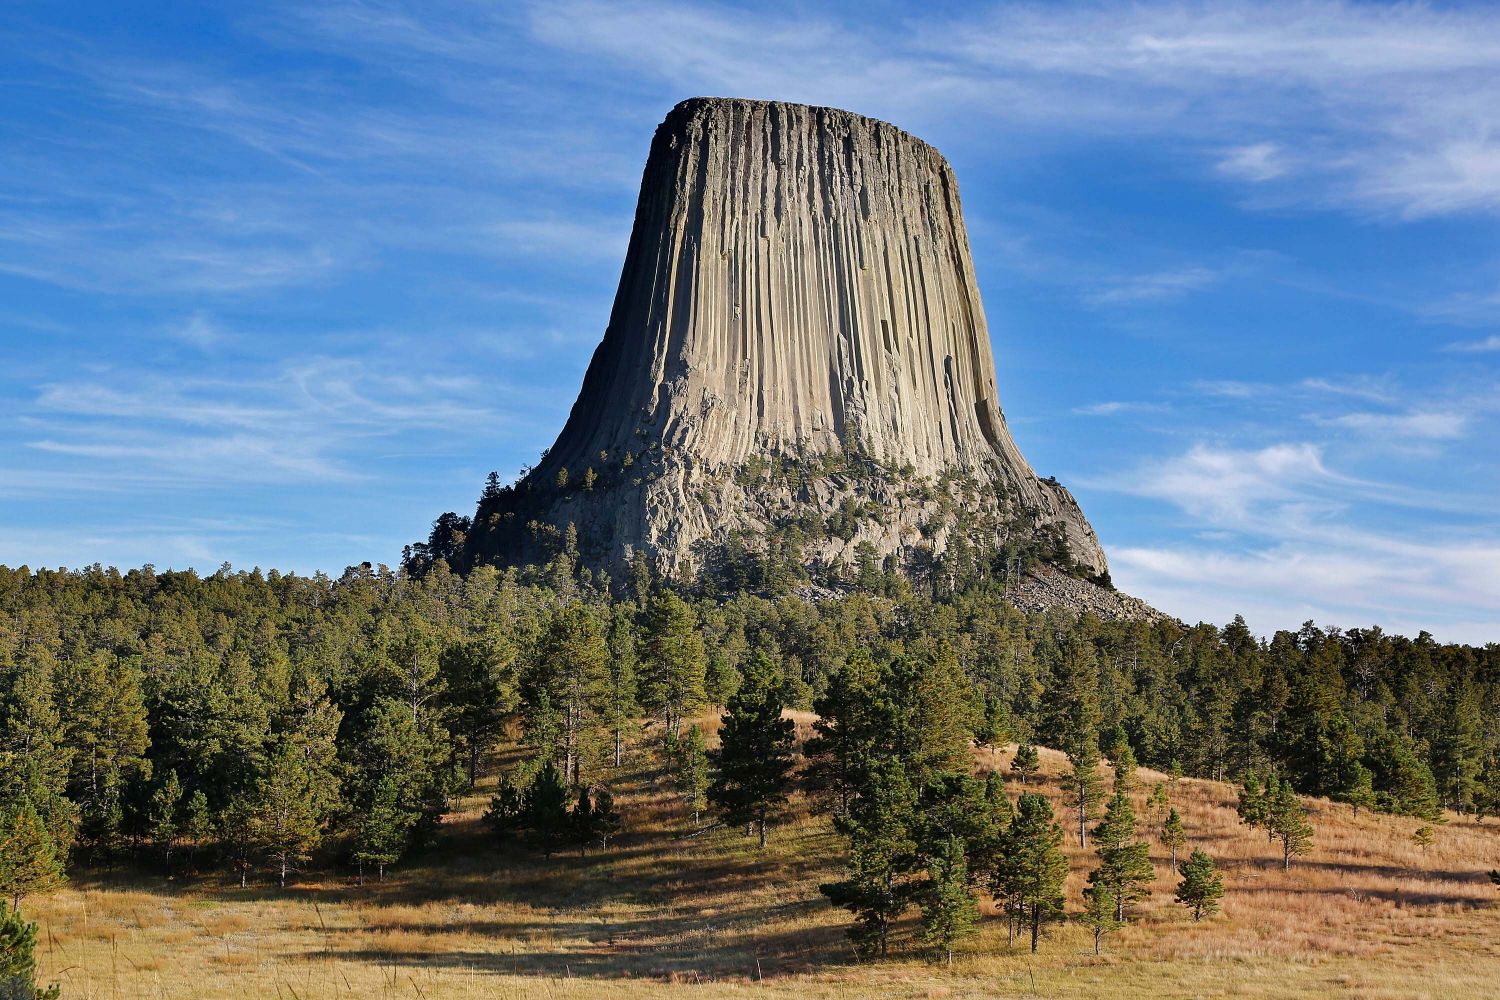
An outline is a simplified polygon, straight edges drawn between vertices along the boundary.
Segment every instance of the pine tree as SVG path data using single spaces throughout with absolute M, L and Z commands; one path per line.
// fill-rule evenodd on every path
M 231 797 L 219 814 L 215 833 L 221 856 L 228 861 L 237 875 L 242 889 L 247 886 L 248 876 L 255 866 L 257 845 L 256 834 L 256 798 L 254 790 Z
M 1361 809 L 1369 811 L 1374 809 L 1377 801 L 1373 786 L 1372 771 L 1360 763 L 1355 763 L 1350 769 L 1348 783 L 1338 797 L 1352 807 L 1354 817 L 1357 818 Z
M 998 771 L 991 771 L 986 775 L 984 797 L 988 805 L 992 821 L 1000 831 L 1006 829 L 1015 816 L 1014 808 L 1008 796 L 1004 783 Z
M 1101 954 L 1103 938 L 1123 926 L 1123 922 L 1117 916 L 1118 907 L 1116 899 L 1108 886 L 1101 884 L 1091 884 L 1083 890 L 1085 908 L 1078 919 L 1091 930 L 1096 955 Z
M 327 777 L 310 767 L 301 750 L 291 740 L 282 740 L 268 759 L 265 772 L 256 785 L 251 827 L 254 844 L 267 855 L 277 873 L 279 886 L 285 888 L 287 875 L 310 857 L 311 853 L 321 842 L 329 794 L 323 782 Z
M 183 809 L 182 832 L 187 844 L 189 869 L 196 868 L 197 860 L 197 852 L 212 841 L 215 831 L 214 818 L 209 806 L 207 797 L 203 791 L 195 789 L 187 798 Z
M 1117 794 L 1133 794 L 1136 787 L 1137 760 L 1130 744 L 1121 738 L 1112 748 L 1110 754 L 1110 762 L 1113 767 L 1113 791 Z
M 0 666 L 0 810 L 29 800 L 45 823 L 60 852 L 65 853 L 71 847 L 77 815 L 76 807 L 66 797 L 72 752 L 66 744 L 64 726 L 57 708 L 54 680 L 57 670 L 56 658 L 44 648 L 36 647 L 24 653 L 10 670 Z
M 918 823 L 917 794 L 899 760 L 882 760 L 871 767 L 863 792 L 846 815 L 835 817 L 835 827 L 849 840 L 850 850 L 843 880 L 824 884 L 819 888 L 832 903 L 852 912 L 856 923 L 848 932 L 857 953 L 863 957 L 887 954 L 890 930 L 911 905 L 915 890 L 911 876 L 919 861 L 915 834 Z
M 1116 905 L 1116 919 L 1124 922 L 1128 906 L 1148 896 L 1155 873 L 1149 858 L 1148 844 L 1135 840 L 1136 830 L 1134 813 L 1128 795 L 1117 792 L 1108 804 L 1103 818 L 1094 832 L 1095 850 L 1100 860 L 1100 867 L 1090 874 L 1090 883 L 1106 886 Z
M 928 861 L 929 884 L 924 897 L 922 925 L 922 938 L 925 943 L 945 953 L 947 965 L 952 965 L 954 943 L 973 933 L 978 917 L 977 902 L 969 885 L 967 863 L 962 839 L 949 836 L 938 853 Z
M 1024 922 L 1030 927 L 1031 951 L 1036 952 L 1042 924 L 1061 915 L 1063 908 L 1063 885 L 1068 873 L 1068 863 L 1060 848 L 1063 833 L 1047 800 L 1037 793 L 1022 793 L 1017 806 L 1017 814 L 1005 836 L 1002 863 L 996 878 L 995 896 L 1012 900 Z
M 647 608 L 641 632 L 639 700 L 643 708 L 659 716 L 664 723 L 664 734 L 678 735 L 682 718 L 703 705 L 706 662 L 703 640 L 697 629 L 693 609 L 669 590 L 654 597 Z
M 1186 839 L 1183 822 L 1176 808 L 1170 808 L 1168 814 L 1161 825 L 1160 840 L 1163 846 L 1170 851 L 1170 869 L 1174 875 L 1178 872 L 1178 853 L 1186 843 Z
M 1103 786 L 1098 770 L 1101 758 L 1096 745 L 1086 738 L 1068 751 L 1070 770 L 1064 777 L 1063 785 L 1069 804 L 1075 815 L 1077 824 L 1077 834 L 1080 846 L 1088 846 L 1087 825 L 1094 817 Z
M 1219 910 L 1219 901 L 1224 896 L 1223 876 L 1215 870 L 1214 863 L 1210 856 L 1200 848 L 1195 848 L 1182 867 L 1182 878 L 1175 895 L 1177 901 L 1189 907 L 1196 922 L 1204 916 L 1211 915 Z
M 181 831 L 179 816 L 182 806 L 183 788 L 175 770 L 171 770 L 164 781 L 152 794 L 148 818 L 150 839 L 163 856 L 165 874 L 170 878 L 172 859 Z
M 7 907 L 4 901 L 0 901 L 0 996 L 8 1000 L 58 1000 L 61 988 L 55 984 L 44 989 L 36 984 L 36 965 L 35 954 L 37 926 L 22 919 L 18 911 Z
M 812 725 L 813 735 L 803 749 L 809 761 L 808 780 L 813 788 L 830 792 L 837 798 L 837 814 L 846 814 L 861 785 L 876 746 L 881 740 L 876 694 L 877 672 L 868 651 L 860 648 L 836 667 L 823 694 L 812 704 L 817 717 Z
M 1034 745 L 1028 741 L 1021 743 L 1018 747 L 1011 764 L 1011 770 L 1017 777 L 1023 786 L 1028 784 L 1031 776 L 1039 770 L 1039 755 Z
M 765 847 L 769 812 L 787 798 L 793 759 L 795 723 L 781 717 L 786 702 L 781 672 L 763 653 L 757 653 L 740 688 L 731 699 L 723 718 L 719 749 L 710 756 L 716 772 L 707 792 L 708 800 L 721 810 L 728 825 L 758 823 L 760 846 Z
M 1150 813 L 1151 822 L 1155 826 L 1159 826 L 1164 820 L 1168 811 L 1171 807 L 1165 784 L 1161 783 L 1154 784 L 1147 803 Z
M 445 647 L 439 657 L 447 721 L 460 751 L 467 759 L 469 788 L 476 786 L 480 759 L 504 735 L 506 718 L 515 706 L 515 647 L 505 638 L 496 634 L 489 635 Z
M 522 682 L 522 699 L 529 727 L 536 731 L 535 720 L 554 719 L 555 746 L 541 748 L 559 761 L 565 783 L 581 783 L 583 759 L 593 756 L 609 694 L 609 651 L 604 626 L 596 612 L 576 601 L 555 611 Z
M 566 840 L 572 826 L 568 811 L 566 783 L 561 773 L 549 760 L 538 773 L 526 792 L 522 822 L 529 831 L 535 843 L 542 847 L 546 856 L 550 858 L 554 851 Z
M 1002 701 L 992 694 L 985 698 L 983 709 L 974 730 L 974 738 L 977 746 L 990 749 L 993 764 L 999 747 L 1007 741 L 1009 726 L 1007 717 Z
M 358 881 L 363 884 L 365 865 L 376 866 L 378 880 L 383 882 L 386 867 L 400 859 L 407 847 L 411 828 L 416 821 L 416 814 L 402 807 L 397 782 L 388 776 L 378 781 L 368 802 L 355 818 L 355 838 L 353 855 L 358 867 Z
M 1268 829 L 1282 844 L 1284 869 L 1289 869 L 1293 857 L 1307 854 L 1311 849 L 1313 830 L 1299 799 L 1289 783 L 1283 782 L 1278 785 L 1276 796 L 1270 806 Z
M 1268 816 L 1268 797 L 1258 774 L 1253 771 L 1246 775 L 1238 797 L 1237 812 L 1242 822 L 1254 829 L 1265 824 Z
M 674 781 L 692 815 L 692 823 L 695 828 L 699 825 L 702 806 L 710 784 L 709 761 L 705 740 L 697 724 L 691 726 L 671 745 Z
M 613 743 L 613 765 L 617 768 L 621 767 L 625 734 L 639 709 L 636 641 L 633 622 L 626 605 L 616 605 L 611 618 L 608 640 L 609 657 L 607 690 L 603 704 L 603 720 L 609 728 Z
M 1413 843 L 1420 848 L 1425 855 L 1428 848 L 1435 842 L 1435 836 L 1433 828 L 1429 825 L 1424 825 L 1417 828 L 1412 834 L 1411 838 Z
M 66 746 L 72 760 L 68 797 L 81 806 L 83 835 L 92 852 L 108 852 L 115 846 L 123 817 L 122 799 L 129 782 L 149 779 L 151 766 L 145 754 L 149 745 L 149 731 L 138 666 L 131 660 L 118 660 L 101 651 L 86 653 L 81 651 L 67 659 L 58 679 Z
M 19 913 L 21 901 L 24 897 L 49 893 L 66 881 L 63 864 L 50 833 L 28 799 L 8 808 L 0 820 L 0 899 L 10 898 L 12 910 Z

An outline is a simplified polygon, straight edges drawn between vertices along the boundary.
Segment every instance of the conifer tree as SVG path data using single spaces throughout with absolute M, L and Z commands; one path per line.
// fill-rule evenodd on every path
M 604 626 L 596 612 L 576 600 L 554 612 L 521 687 L 528 721 L 555 711 L 555 746 L 547 749 L 559 762 L 565 783 L 581 783 L 583 759 L 593 756 L 609 694 L 609 653 Z
M 1218 911 L 1220 899 L 1224 896 L 1223 876 L 1215 870 L 1214 863 L 1210 856 L 1200 848 L 1195 848 L 1182 867 L 1182 878 L 1175 895 L 1176 900 L 1191 909 L 1195 922 Z
M 37 929 L 36 924 L 24 921 L 17 910 L 8 907 L 4 901 L 0 899 L 0 996 L 8 1000 L 59 1000 L 60 988 L 57 984 L 44 988 L 37 985 L 35 952 Z
M 1147 803 L 1150 811 L 1150 818 L 1153 825 L 1158 826 L 1163 822 L 1170 807 L 1170 800 L 1167 793 L 1165 784 L 1159 782 L 1154 784 Z
M 920 658 L 911 699 L 910 733 L 910 756 L 915 775 L 922 778 L 941 773 L 969 774 L 972 770 L 973 720 L 972 685 L 951 647 L 944 642 L 934 655 Z
M 181 831 L 179 815 L 182 807 L 183 790 L 175 770 L 170 770 L 161 785 L 152 793 L 148 818 L 150 839 L 158 851 L 162 852 L 165 875 L 171 876 L 172 859 Z
M 256 798 L 254 790 L 232 796 L 218 815 L 215 834 L 221 856 L 229 862 L 239 879 L 240 888 L 246 888 L 249 874 L 255 867 L 257 845 L 256 836 Z
M 1242 822 L 1253 829 L 1265 825 L 1268 814 L 1268 803 L 1267 788 L 1263 786 L 1259 775 L 1252 771 L 1246 775 L 1238 797 L 1237 812 Z M 1273 775 L 1267 785 L 1274 781 Z
M 0 819 L 0 899 L 10 898 L 12 910 L 19 913 L 22 898 L 49 893 L 66 881 L 64 867 L 50 833 L 28 799 L 8 807 Z
M 1306 813 L 1290 783 L 1283 782 L 1278 784 L 1275 798 L 1270 805 L 1268 820 L 1268 829 L 1282 844 L 1284 870 L 1289 869 L 1293 857 L 1307 854 L 1311 849 L 1313 829 L 1306 817 Z
M 215 833 L 215 821 L 206 796 L 202 790 L 195 789 L 186 799 L 183 809 L 182 834 L 186 841 L 189 869 L 195 869 L 198 861 L 198 852 L 213 840 Z
M 1064 777 L 1063 783 L 1069 806 L 1074 813 L 1077 824 L 1077 834 L 1080 846 L 1088 846 L 1087 825 L 1094 817 L 1103 786 L 1098 770 L 1101 757 L 1096 745 L 1087 737 L 1068 750 L 1070 769 Z
M 769 812 L 787 798 L 793 759 L 795 723 L 781 717 L 785 704 L 784 684 L 779 669 L 762 653 L 757 653 L 741 686 L 729 703 L 720 733 L 720 748 L 710 755 L 716 772 L 707 792 L 708 800 L 722 811 L 726 824 L 735 825 L 757 823 L 761 848 L 765 846 Z
M 1117 917 L 1118 907 L 1116 899 L 1108 886 L 1101 884 L 1091 884 L 1083 890 L 1085 908 L 1078 919 L 1092 932 L 1095 955 L 1101 954 L 1103 938 L 1123 926 L 1123 921 Z
M 66 744 L 63 722 L 57 708 L 54 680 L 57 669 L 56 659 L 43 647 L 26 651 L 9 670 L 0 666 L 0 810 L 27 800 L 35 807 L 60 851 L 65 854 L 72 843 L 77 810 L 66 797 L 72 752 Z
M 1412 842 L 1421 849 L 1424 855 L 1435 840 L 1434 829 L 1429 825 L 1422 825 L 1415 830 L 1412 834 Z
M 1115 794 L 1132 794 L 1136 786 L 1137 761 L 1130 744 L 1121 737 L 1111 748 L 1110 761 L 1113 768 L 1113 790 Z
M 1007 741 L 1009 728 L 1007 716 L 1002 701 L 992 694 L 985 698 L 982 711 L 979 715 L 974 731 L 974 739 L 978 746 L 990 749 L 992 765 L 1000 747 Z
M 1015 813 L 1014 808 L 1009 798 L 1003 781 L 998 771 L 991 771 L 986 775 L 984 797 L 988 805 L 992 821 L 1002 833 L 1014 819 Z
M 969 876 L 963 842 L 957 837 L 949 837 L 928 863 L 929 882 L 923 903 L 922 940 L 946 955 L 946 964 L 952 965 L 954 943 L 973 933 L 978 917 L 977 902 L 969 885 Z
M 82 831 L 91 851 L 108 852 L 115 844 L 123 818 L 122 801 L 128 782 L 150 778 L 151 765 L 146 755 L 150 740 L 138 666 L 131 660 L 118 660 L 101 651 L 79 652 L 65 660 L 59 684 L 65 740 L 72 764 L 68 797 L 80 805 L 82 816 Z
M 302 751 L 291 740 L 282 740 L 267 760 L 265 772 L 256 785 L 251 829 L 254 843 L 271 861 L 280 887 L 285 888 L 287 875 L 297 869 L 321 843 L 327 806 L 336 792 L 330 792 L 328 784 L 334 782 L 331 776 L 310 767 Z
M 1149 858 L 1149 845 L 1135 839 L 1136 831 L 1134 812 L 1128 795 L 1117 792 L 1108 804 L 1103 818 L 1094 832 L 1095 850 L 1100 860 L 1100 866 L 1090 874 L 1090 883 L 1105 886 L 1116 903 L 1116 920 L 1125 921 L 1128 906 L 1148 895 L 1155 873 Z
M 548 761 L 538 773 L 526 792 L 522 822 L 529 831 L 535 843 L 542 847 L 546 856 L 550 858 L 554 851 L 565 841 L 572 826 L 568 810 L 566 785 L 562 774 L 552 762 Z
M 703 640 L 697 630 L 693 609 L 675 594 L 667 591 L 652 598 L 647 608 L 640 637 L 639 666 L 639 699 L 642 707 L 663 719 L 664 734 L 678 735 L 682 718 L 703 705 L 706 658 Z
M 1354 817 L 1357 818 L 1361 809 L 1369 811 L 1374 809 L 1377 801 L 1373 786 L 1372 771 L 1360 763 L 1356 763 L 1349 769 L 1349 781 L 1338 797 L 1352 807 Z
M 809 782 L 814 788 L 831 792 L 837 798 L 837 810 L 840 815 L 847 813 L 871 761 L 871 756 L 881 739 L 875 690 L 877 672 L 868 651 L 860 647 L 834 669 L 824 693 L 814 702 L 813 736 L 803 749 L 810 762 L 808 770 Z
M 515 646 L 504 637 L 492 633 L 466 642 L 446 645 L 439 657 L 447 722 L 459 750 L 467 760 L 469 788 L 476 786 L 480 759 L 504 733 L 506 716 L 515 708 Z
M 1021 743 L 1018 747 L 1011 764 L 1011 770 L 1017 777 L 1023 786 L 1028 784 L 1031 776 L 1039 770 L 1039 755 L 1034 745 L 1027 741 Z
M 695 724 L 689 727 L 682 736 L 671 744 L 671 754 L 674 782 L 692 816 L 692 823 L 695 828 L 699 825 L 702 806 L 710 784 L 709 761 L 705 741 L 699 727 Z
M 1176 808 L 1170 808 L 1168 813 L 1161 826 L 1160 839 L 1163 846 L 1170 851 L 1170 869 L 1174 875 L 1178 870 L 1178 853 L 1186 843 L 1185 832 L 1183 822 Z
M 355 818 L 355 838 L 353 855 L 358 867 L 358 882 L 363 885 L 365 867 L 370 864 L 376 867 L 378 880 L 383 882 L 386 867 L 398 861 L 405 852 L 416 816 L 413 812 L 402 807 L 397 782 L 387 775 L 377 781 L 368 802 Z
M 626 605 L 617 603 L 612 613 L 608 638 L 609 661 L 607 690 L 603 702 L 603 719 L 609 728 L 613 746 L 613 765 L 617 768 L 621 767 L 626 732 L 639 709 L 636 641 L 633 621 Z
M 1037 793 L 1022 793 L 1017 805 L 1017 814 L 1005 836 L 1003 860 L 996 878 L 995 896 L 1013 901 L 1025 924 L 1030 927 L 1031 951 L 1036 952 L 1042 924 L 1061 915 L 1063 908 L 1063 885 L 1068 873 L 1068 863 L 1060 848 L 1063 833 L 1047 800 Z
M 911 904 L 915 889 L 911 876 L 919 861 L 915 831 L 918 824 L 917 796 L 900 761 L 887 758 L 872 765 L 863 791 L 847 814 L 835 817 L 835 827 L 849 840 L 850 850 L 843 880 L 823 884 L 820 891 L 834 904 L 852 912 L 856 921 L 848 933 L 857 953 L 863 957 L 887 954 L 891 929 Z

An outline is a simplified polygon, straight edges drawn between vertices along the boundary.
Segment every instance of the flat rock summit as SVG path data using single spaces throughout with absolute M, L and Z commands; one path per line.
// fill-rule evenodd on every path
M 513 487 L 488 489 L 463 543 L 469 562 L 536 561 L 561 546 L 573 547 L 583 563 L 616 575 L 638 562 L 679 578 L 790 562 L 831 579 L 850 579 L 873 561 L 887 569 L 933 573 L 955 560 L 1038 559 L 1081 578 L 1107 581 L 1106 555 L 1072 495 L 1054 480 L 1038 478 L 1012 439 L 997 393 L 995 363 L 952 168 L 935 148 L 890 124 L 831 108 L 739 99 L 693 98 L 674 107 L 654 133 L 613 312 L 569 417 L 551 450 Z

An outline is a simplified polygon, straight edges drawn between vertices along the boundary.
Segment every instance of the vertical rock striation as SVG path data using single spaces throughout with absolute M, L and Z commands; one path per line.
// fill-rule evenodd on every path
M 861 493 L 881 504 L 835 538 L 809 539 L 808 559 L 827 565 L 850 562 L 860 540 L 903 560 L 920 546 L 941 554 L 959 529 L 983 523 L 976 546 L 994 548 L 1018 522 L 1063 537 L 1076 569 L 1103 575 L 1106 558 L 1071 494 L 1054 482 L 1039 480 L 1011 438 L 996 392 L 995 366 L 952 169 L 937 150 L 891 125 L 836 109 L 736 99 L 697 98 L 674 107 L 656 132 L 643 178 L 635 222 L 611 319 L 565 427 L 543 461 L 523 480 L 503 519 L 482 505 L 473 541 L 480 559 L 509 559 L 526 546 L 520 524 L 575 525 L 584 559 L 616 567 L 638 550 L 666 572 L 701 569 L 707 548 L 731 529 L 753 534 L 785 522 L 794 508 L 836 506 Z M 743 473 L 770 455 L 808 460 L 855 452 L 883 474 L 786 483 Z M 901 482 L 965 482 L 968 490 L 952 497 L 979 519 L 936 515 L 954 507 L 902 486 Z

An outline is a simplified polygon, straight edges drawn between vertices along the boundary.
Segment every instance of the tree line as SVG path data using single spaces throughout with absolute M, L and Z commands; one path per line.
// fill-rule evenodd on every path
M 1103 785 L 1099 761 L 1246 783 L 1246 822 L 1267 823 L 1276 801 L 1302 792 L 1433 820 L 1443 808 L 1487 814 L 1500 808 L 1500 650 L 1311 625 L 1258 640 L 1239 618 L 1226 626 L 1104 622 L 1061 612 L 1023 614 L 996 588 L 981 585 L 936 597 L 896 581 L 815 602 L 747 593 L 681 594 L 643 573 L 621 590 L 580 571 L 566 550 L 545 566 L 451 574 L 440 560 L 419 577 L 365 564 L 335 578 L 249 571 L 0 570 L 0 837 L 27 850 L 26 872 L 0 872 L 11 900 L 53 887 L 69 865 L 145 864 L 285 882 L 310 862 L 346 865 L 358 878 L 375 877 L 429 841 L 456 794 L 476 781 L 493 747 L 515 732 L 527 762 L 502 783 L 489 817 L 497 834 L 557 847 L 604 847 L 622 825 L 609 785 L 624 748 L 646 735 L 661 749 L 665 780 L 692 813 L 764 836 L 794 781 L 808 782 L 849 846 L 850 872 L 828 894 L 855 913 L 866 950 L 911 906 L 923 907 L 937 942 L 962 933 L 967 904 L 957 886 L 985 886 L 1020 929 L 1037 930 L 1055 910 L 1044 879 L 1028 882 L 1009 867 L 1017 856 L 1045 860 L 1054 825 L 1101 854 L 1086 906 L 1104 929 L 1128 916 L 1140 868 L 1136 818 Z M 1039 796 L 1012 803 L 963 764 L 971 745 L 1020 741 L 1016 780 L 1025 783 L 1031 741 L 1043 741 L 1068 754 L 1067 805 L 1058 815 Z M 800 772 L 781 717 L 782 706 L 817 710 L 819 723 Z M 708 704 L 729 706 L 717 755 L 688 720 Z M 1288 862 L 1300 837 L 1278 831 Z

